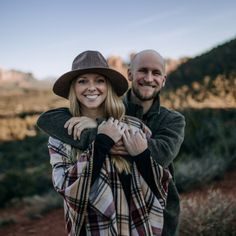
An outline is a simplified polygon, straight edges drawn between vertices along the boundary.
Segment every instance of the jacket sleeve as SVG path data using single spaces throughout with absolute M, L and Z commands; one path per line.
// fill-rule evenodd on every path
M 157 162 L 159 164 L 165 168 L 166 168 L 172 163 L 174 159 L 177 155 L 180 149 L 182 143 L 184 139 L 185 121 L 185 120 L 184 116 L 179 113 L 175 111 L 168 111 L 165 116 L 162 120 L 157 131 L 158 132 L 153 133 L 152 137 L 148 140 L 148 146 L 152 156 Z
M 37 121 L 37 126 L 42 130 L 52 137 L 60 140 L 65 143 L 77 148 L 81 150 L 86 150 L 90 144 L 94 141 L 97 132 L 97 128 L 91 129 L 87 129 L 82 132 L 80 140 L 74 140 L 72 135 L 69 135 L 67 129 L 63 127 L 67 120 L 69 120 L 72 116 L 68 108 L 58 108 L 56 109 L 48 110 L 40 115 Z

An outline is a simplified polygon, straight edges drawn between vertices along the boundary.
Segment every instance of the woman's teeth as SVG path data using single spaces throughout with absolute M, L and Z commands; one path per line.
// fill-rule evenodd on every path
M 86 95 L 86 98 L 91 99 L 95 99 L 99 96 L 97 95 Z

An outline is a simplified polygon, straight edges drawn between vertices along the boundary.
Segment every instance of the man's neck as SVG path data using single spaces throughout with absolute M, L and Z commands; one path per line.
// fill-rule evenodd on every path
M 132 102 L 139 105 L 143 107 L 143 114 L 147 113 L 148 111 L 151 107 L 153 103 L 153 99 L 151 100 L 149 100 L 145 101 L 141 100 L 134 95 L 133 91 L 132 90 L 130 96 L 131 102 Z

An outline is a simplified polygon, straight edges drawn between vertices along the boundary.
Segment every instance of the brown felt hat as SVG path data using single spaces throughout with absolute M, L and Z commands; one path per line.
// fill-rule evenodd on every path
M 90 73 L 100 74 L 106 77 L 110 81 L 111 85 L 118 96 L 122 96 L 126 92 L 128 88 L 128 83 L 126 78 L 122 74 L 115 70 L 110 68 L 107 63 L 106 60 L 100 52 L 96 51 L 85 51 L 78 55 L 74 60 L 72 64 L 72 70 L 64 74 L 58 78 L 54 84 L 53 88 L 53 92 L 61 97 L 68 98 L 70 87 L 72 80 L 83 74 Z

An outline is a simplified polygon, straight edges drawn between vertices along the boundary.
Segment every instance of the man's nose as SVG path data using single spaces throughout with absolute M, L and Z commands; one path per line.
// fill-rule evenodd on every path
M 152 82 L 153 81 L 153 77 L 151 72 L 147 72 L 149 73 L 146 73 L 145 78 L 144 78 L 146 82 Z

